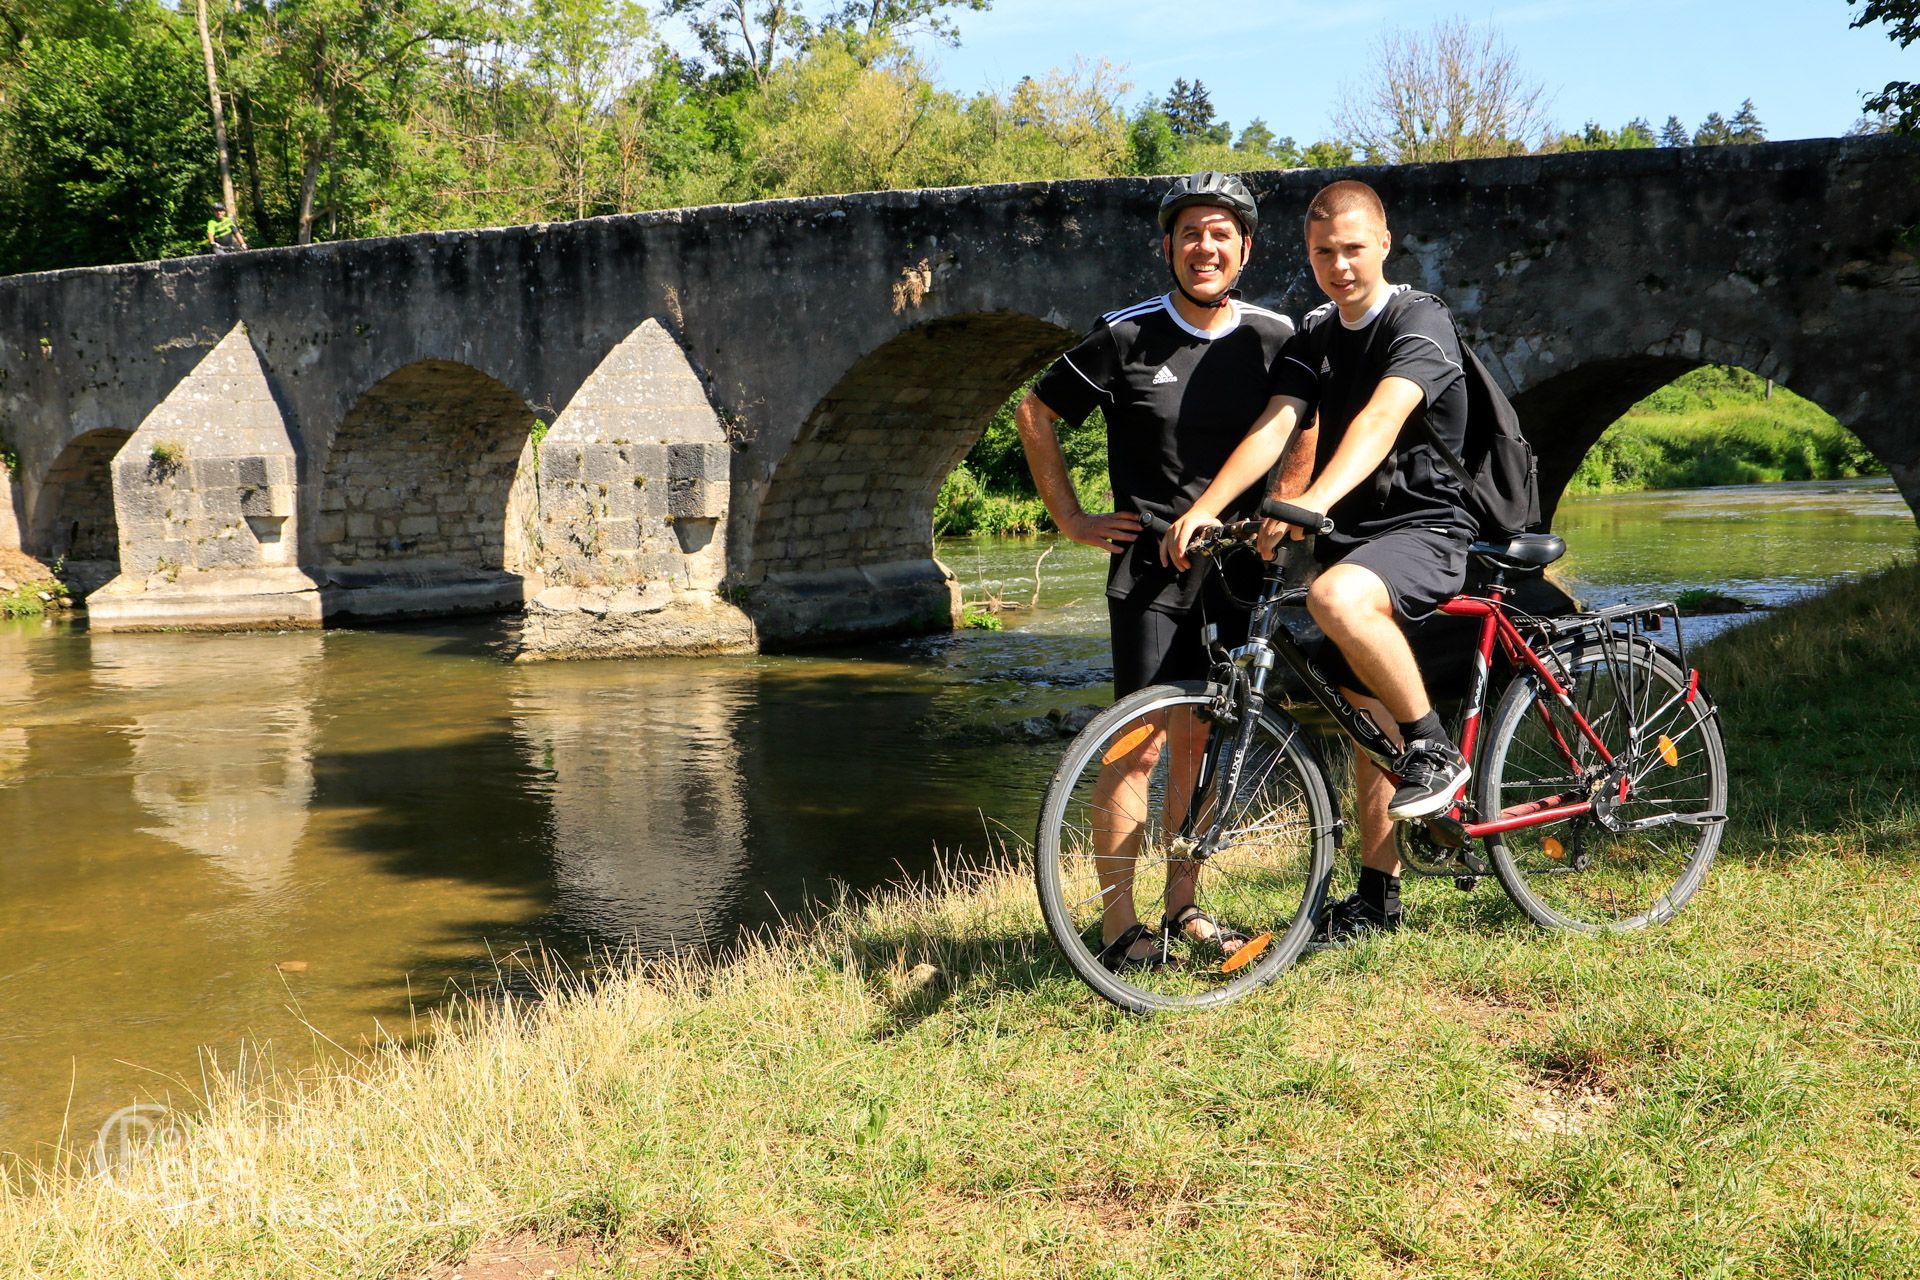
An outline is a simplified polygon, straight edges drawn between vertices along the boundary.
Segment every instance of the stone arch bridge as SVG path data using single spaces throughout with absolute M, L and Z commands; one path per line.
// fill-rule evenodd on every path
M 743 649 L 951 625 L 954 583 L 933 557 L 930 520 L 936 490 L 1008 394 L 1106 309 L 1165 288 L 1149 214 L 1162 183 L 1119 179 L 861 195 L 662 212 L 544 226 L 424 235 L 0 279 L 0 433 L 13 460 L 0 535 L 89 579 L 95 628 L 315 626 L 331 618 L 525 607 L 528 650 L 554 654 Z M 1742 365 L 1821 402 L 1882 458 L 1920 511 L 1920 144 L 1873 137 L 1701 150 L 1652 150 L 1355 170 L 1383 192 L 1396 234 L 1389 275 L 1448 297 L 1468 338 L 1511 389 L 1540 454 L 1550 504 L 1605 426 L 1643 394 L 1704 361 Z M 1249 298 L 1296 314 L 1317 302 L 1295 222 L 1326 172 L 1253 174 L 1266 225 L 1244 285 Z

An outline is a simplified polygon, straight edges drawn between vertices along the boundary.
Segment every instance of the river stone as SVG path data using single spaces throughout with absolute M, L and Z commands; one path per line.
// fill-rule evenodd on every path
M 1104 710 L 1098 705 L 1084 704 L 1070 709 L 1056 709 L 1048 713 L 1048 719 L 1053 722 L 1062 736 L 1072 736 L 1077 734 Z

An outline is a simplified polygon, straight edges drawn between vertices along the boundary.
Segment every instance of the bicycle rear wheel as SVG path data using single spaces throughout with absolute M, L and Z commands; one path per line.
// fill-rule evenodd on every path
M 1042 799 L 1034 874 L 1048 930 L 1079 977 L 1109 1001 L 1136 1012 L 1210 1007 L 1235 999 L 1276 977 L 1306 946 L 1331 873 L 1337 825 L 1323 771 L 1297 724 L 1271 708 L 1257 718 L 1228 808 L 1217 805 L 1237 734 L 1232 726 L 1216 726 L 1208 715 L 1214 687 L 1193 682 L 1149 687 L 1127 697 L 1095 719 L 1071 742 Z M 1100 961 L 1104 923 L 1110 913 L 1149 928 L 1153 962 L 1110 969 Z M 1241 932 L 1251 940 L 1231 958 L 1217 945 L 1160 928 L 1170 903 L 1198 905 L 1224 929 Z M 1209 856 L 1194 857 L 1195 845 L 1219 817 L 1219 844 Z
M 1525 677 L 1509 686 L 1495 710 L 1475 786 L 1479 816 L 1485 821 L 1550 801 L 1617 796 L 1624 777 L 1628 792 L 1612 811 L 1613 829 L 1594 816 L 1509 831 L 1486 839 L 1492 867 L 1505 889 L 1530 918 L 1544 926 L 1584 932 L 1623 931 L 1663 922 L 1676 914 L 1702 883 L 1719 844 L 1727 801 L 1725 756 L 1718 721 L 1704 692 L 1688 696 L 1688 675 L 1644 637 L 1593 638 L 1558 650 L 1566 669 L 1562 678 L 1572 702 L 1615 758 L 1611 767 L 1578 729 L 1567 709 Z

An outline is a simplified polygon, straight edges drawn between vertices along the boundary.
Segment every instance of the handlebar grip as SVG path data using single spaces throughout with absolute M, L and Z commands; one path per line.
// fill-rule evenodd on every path
M 1334 531 L 1334 522 L 1323 513 L 1315 512 L 1277 499 L 1269 498 L 1262 501 L 1259 509 L 1261 516 L 1298 526 L 1312 533 L 1328 534 Z
M 1163 534 L 1172 527 L 1170 522 L 1145 510 L 1136 513 L 1141 523 L 1143 532 L 1151 534 Z

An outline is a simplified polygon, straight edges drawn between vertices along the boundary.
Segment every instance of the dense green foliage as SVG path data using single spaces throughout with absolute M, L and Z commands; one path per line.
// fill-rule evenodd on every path
M 89 12 L 79 4 L 39 6 L 33 36 L 20 38 L 0 86 L 5 114 L 0 136 L 0 265 L 18 271 L 113 259 L 149 259 L 190 252 L 203 236 L 209 199 L 216 191 L 205 86 L 187 47 L 150 1 Z
M 470 226 L 528 223 L 672 206 L 849 191 L 1012 180 L 1350 164 L 1363 149 L 1338 136 L 1304 143 L 1255 117 L 1238 129 L 1218 116 L 1203 81 L 1180 75 L 1163 95 L 1143 97 L 1107 62 L 1037 69 L 1006 91 L 959 93 L 940 86 L 927 51 L 958 39 L 955 13 L 988 8 L 988 0 L 330 0 L 204 0 L 239 223 L 251 247 Z M 176 255 L 203 250 L 209 206 L 222 184 L 195 0 L 0 0 L 0 274 Z M 1579 135 L 1540 135 L 1543 151 L 1654 145 L 1652 127 L 1638 119 L 1614 131 L 1591 123 Z M 1732 123 L 1688 133 L 1672 121 L 1660 141 L 1738 141 L 1761 133 L 1750 103 Z
M 1132 86 L 1105 62 L 1035 72 L 1005 92 L 964 95 L 941 88 L 910 38 L 954 39 L 951 11 L 986 8 L 986 0 L 884 0 L 836 4 L 789 0 L 666 0 L 656 7 L 691 30 L 690 47 L 673 48 L 640 0 L 206 0 L 240 224 L 252 247 L 463 226 L 516 224 L 698 203 L 1007 180 L 1347 162 L 1352 152 L 1333 142 L 1302 147 L 1254 120 L 1234 145 L 1200 81 L 1177 80 L 1168 96 L 1131 105 Z M 167 256 L 202 249 L 210 201 L 221 188 L 206 74 L 193 3 L 156 0 L 0 0 L 0 273 Z
M 1014 409 L 1038 380 L 1037 376 L 1016 390 L 989 423 L 981 439 L 960 466 L 946 479 L 935 503 L 935 533 L 941 537 L 974 534 L 1026 535 L 1054 528 L 1034 487 L 1014 420 Z M 1103 414 L 1096 410 L 1078 427 L 1061 422 L 1057 433 L 1071 478 L 1084 510 L 1110 510 L 1111 504 L 1107 472 L 1106 426 Z
M 1782 387 L 1774 386 L 1769 399 L 1766 382 L 1748 371 L 1724 366 L 1707 366 L 1691 371 L 1637 403 L 1587 454 L 1567 489 L 1572 494 L 1859 476 L 1885 470 L 1859 439 L 1819 407 Z

